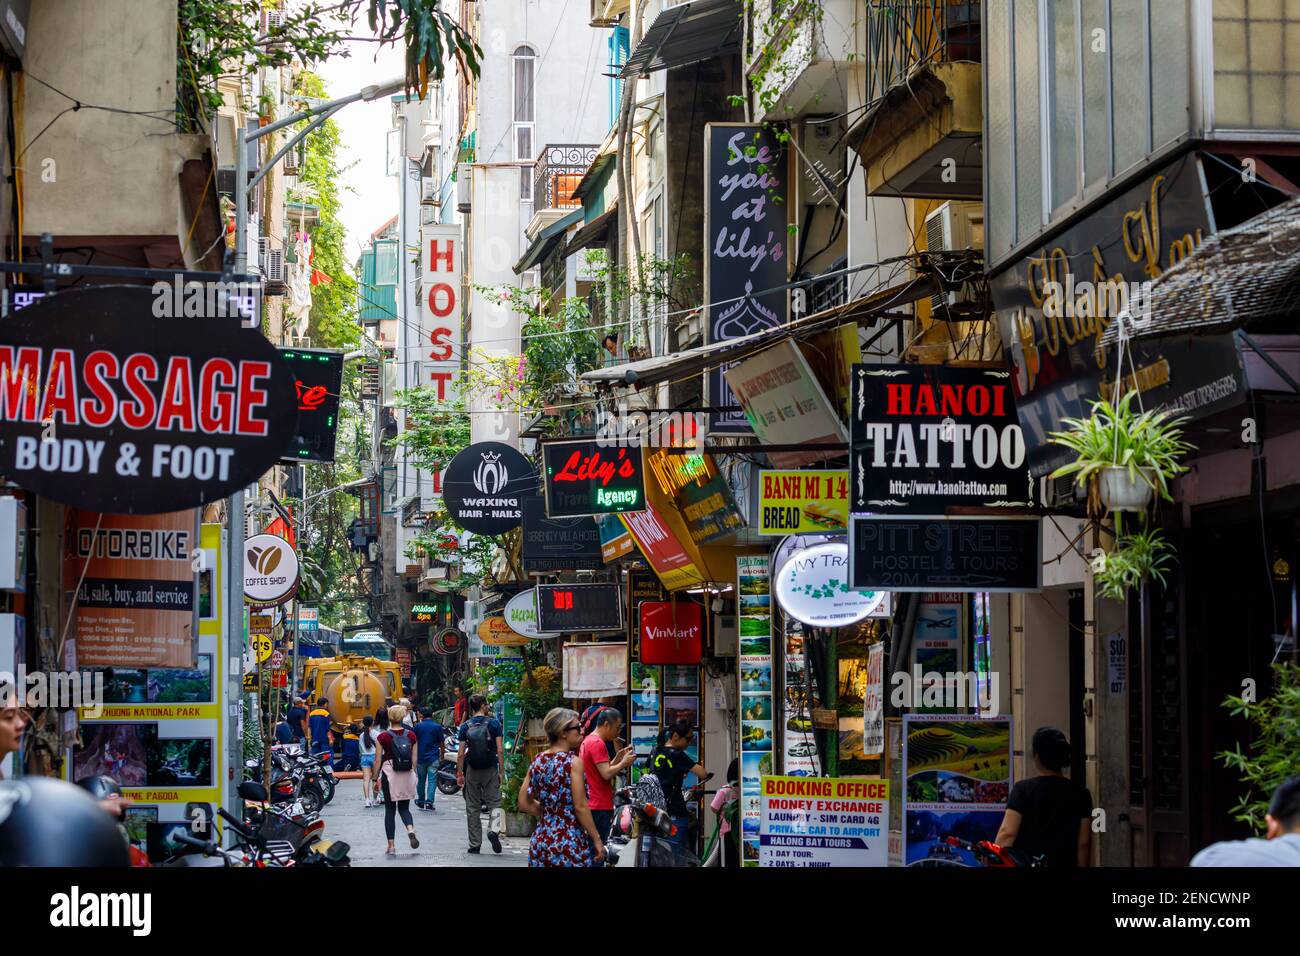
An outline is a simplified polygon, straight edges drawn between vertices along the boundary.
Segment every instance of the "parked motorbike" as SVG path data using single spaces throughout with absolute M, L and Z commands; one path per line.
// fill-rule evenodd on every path
M 953 836 L 948 836 L 942 842 L 943 844 L 970 852 L 985 867 L 996 868 L 1037 867 L 1043 865 L 1041 856 L 1030 858 L 1010 847 L 1004 847 L 987 840 L 972 842 Z

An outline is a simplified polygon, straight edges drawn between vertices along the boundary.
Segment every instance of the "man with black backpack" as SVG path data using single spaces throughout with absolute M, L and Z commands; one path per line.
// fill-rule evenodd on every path
M 464 790 L 469 838 L 468 853 L 477 854 L 481 851 L 482 837 L 481 807 L 486 806 L 490 809 L 488 839 L 495 853 L 501 853 L 500 831 L 503 819 L 500 792 L 500 771 L 503 764 L 503 733 L 500 724 L 489 715 L 487 697 L 481 693 L 470 696 L 469 708 L 473 716 L 459 727 L 457 738 L 460 744 L 457 751 L 457 782 Z

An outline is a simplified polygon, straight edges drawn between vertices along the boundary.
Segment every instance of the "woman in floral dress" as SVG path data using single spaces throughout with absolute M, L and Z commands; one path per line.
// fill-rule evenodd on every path
M 582 740 L 581 724 L 577 712 L 564 708 L 554 708 L 544 718 L 544 728 L 550 741 L 550 747 L 535 758 L 521 786 L 518 803 L 520 810 L 541 818 L 530 840 L 529 865 L 535 867 L 586 867 L 606 856 L 602 838 L 595 826 L 588 804 L 582 759 L 577 759 L 577 750 Z

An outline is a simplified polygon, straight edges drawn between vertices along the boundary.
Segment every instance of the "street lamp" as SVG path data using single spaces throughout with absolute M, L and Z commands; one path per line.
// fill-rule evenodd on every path
M 405 89 L 405 79 L 394 79 L 380 84 L 372 84 L 351 95 L 314 105 L 283 119 L 252 130 L 241 127 L 236 131 L 236 221 L 233 272 L 241 276 L 247 271 L 247 253 L 248 197 L 256 186 L 283 157 L 310 133 L 322 125 L 340 109 L 353 102 L 376 100 Z M 243 490 L 230 495 L 228 511 L 230 529 L 228 545 L 227 635 L 239 633 L 244 610 L 243 574 L 246 515 Z M 310 118 L 309 124 L 289 137 L 286 143 L 260 168 L 250 178 L 247 159 L 247 144 Z M 229 734 L 232 755 L 239 753 L 240 740 L 232 720 Z M 297 608 L 295 600 L 294 639 L 294 666 L 296 674 L 298 642 Z M 227 680 L 239 680 L 238 668 L 232 668 Z M 227 653 L 235 646 L 233 639 Z

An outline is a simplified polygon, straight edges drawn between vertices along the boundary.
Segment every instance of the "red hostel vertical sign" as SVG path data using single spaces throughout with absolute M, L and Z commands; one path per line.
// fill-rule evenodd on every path
M 429 224 L 421 227 L 420 352 L 420 384 L 432 388 L 440 401 L 449 405 L 458 398 L 462 353 L 462 298 L 463 250 L 460 227 L 456 225 Z M 441 497 L 442 472 L 429 478 L 421 477 L 420 489 L 422 499 Z M 426 501 L 421 507 L 431 511 L 432 502 Z

